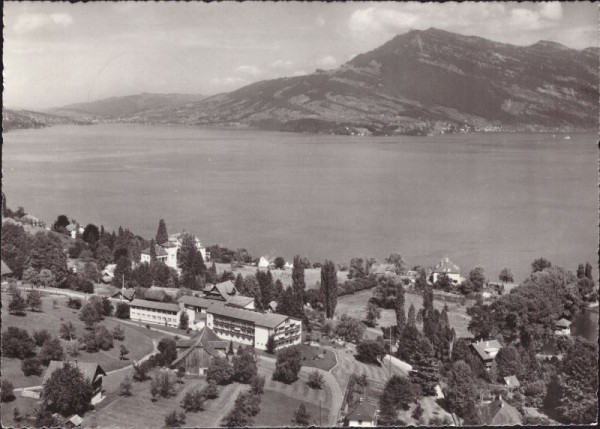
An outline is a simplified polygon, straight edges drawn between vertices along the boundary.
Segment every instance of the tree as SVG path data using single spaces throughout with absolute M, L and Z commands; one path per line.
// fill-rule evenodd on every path
M 188 391 L 184 397 L 181 406 L 186 412 L 196 412 L 204 410 L 204 403 L 205 399 L 201 391 L 197 390 Z
M 399 253 L 393 253 L 388 257 L 385 259 L 386 263 L 390 264 L 394 264 L 396 273 L 398 274 L 404 271 L 405 269 L 405 264 L 402 257 Z
M 276 257 L 274 261 L 274 265 L 276 269 L 283 269 L 285 265 L 285 260 L 283 257 L 279 256 L 277 257 Z
M 36 346 L 41 347 L 44 343 L 46 341 L 50 339 L 51 339 L 51 335 L 48 331 L 44 329 L 45 330 L 35 331 L 33 333 L 33 338 L 36 345 Z
M 129 376 L 126 376 L 120 384 L 119 389 L 119 395 L 124 396 L 128 397 L 132 395 L 132 384 L 131 380 Z
M 513 277 L 512 271 L 508 268 L 504 267 L 500 272 L 499 276 L 499 280 L 504 283 L 514 282 Z
M 484 271 L 482 267 L 476 267 L 470 271 L 468 277 L 469 282 L 473 285 L 474 292 L 480 292 L 483 287 L 485 283 L 485 278 Z
M 158 389 L 158 393 L 162 398 L 167 398 L 174 395 L 174 382 L 169 375 L 169 373 L 158 373 L 153 381 L 153 386 Z
M 385 354 L 384 347 L 380 342 L 372 340 L 362 340 L 357 346 L 357 359 L 364 363 L 371 363 L 379 365 L 379 359 L 383 358 Z
M 9 327 L 6 331 L 1 334 L 1 348 L 3 357 L 24 359 L 35 355 L 35 343 L 26 330 L 15 327 Z
M 209 381 L 209 382 L 202 390 L 202 395 L 207 399 L 214 399 L 218 397 L 219 396 L 219 392 L 217 387 L 216 386 L 214 382 Z M 262 378 L 264 382 L 264 377 L 262 377 Z
M 381 317 L 381 311 L 379 307 L 375 304 L 371 302 L 368 302 L 365 308 L 366 308 L 366 318 L 365 318 L 367 326 L 373 327 L 376 325 L 376 321 Z
M 45 341 L 38 355 L 38 359 L 42 364 L 47 365 L 49 364 L 51 360 L 60 361 L 64 360 L 64 351 L 61 344 L 60 340 L 57 338 L 53 338 Z
M 305 405 L 301 404 L 298 409 L 294 413 L 294 418 L 292 422 L 296 425 L 300 426 L 305 427 L 310 425 L 310 416 L 306 409 Z
M 123 278 L 128 279 L 130 278 L 132 270 L 132 263 L 127 255 L 123 255 L 118 257 L 114 272 L 113 284 L 117 285 L 121 287 Z
M 93 395 L 93 390 L 89 380 L 86 380 L 80 370 L 75 366 L 65 362 L 61 368 L 57 368 L 50 376 L 43 386 L 42 396 L 45 407 L 51 411 L 58 412 L 64 416 L 75 414 L 82 414 L 89 408 L 90 402 Z
M 234 380 L 241 383 L 250 383 L 257 373 L 257 364 L 254 356 L 249 347 L 248 349 L 244 349 L 243 353 L 233 357 L 232 362 L 234 373 Z
M 406 323 L 405 302 L 405 293 L 404 288 L 400 283 L 397 288 L 396 295 L 395 304 L 396 326 L 399 331 L 403 330 Z
M 120 346 L 120 360 L 124 360 L 126 359 L 126 355 L 129 354 L 129 350 L 122 344 Z
M 167 228 L 164 220 L 160 219 L 158 228 L 156 236 L 156 242 L 158 245 L 162 245 L 168 241 L 168 237 Z
M 324 384 L 324 378 L 317 368 L 313 371 L 309 374 L 309 378 L 307 383 L 310 388 L 315 389 L 322 389 L 322 388 Z
M 83 233 L 82 236 L 83 241 L 90 244 L 94 244 L 98 241 L 100 237 L 100 233 L 98 228 L 96 225 L 92 224 L 88 224 L 85 228 Z
M 130 308 L 128 304 L 124 302 L 119 302 L 116 309 L 115 316 L 121 319 L 129 319 L 130 315 Z
M 332 318 L 334 314 L 337 303 L 337 294 L 338 290 L 337 281 L 337 274 L 334 263 L 332 261 L 326 260 L 321 270 L 321 289 L 324 299 L 324 303 L 326 315 L 327 318 Z
M 302 309 L 304 302 L 304 296 L 306 287 L 304 269 L 305 271 L 304 265 L 299 255 L 296 255 L 293 260 L 292 277 L 292 290 L 294 293 L 294 297 L 297 302 L 297 306 Z
M 186 311 L 183 311 L 180 317 L 179 325 L 179 329 L 186 330 L 188 329 L 189 323 L 189 317 Z
M 272 354 L 274 354 L 276 345 L 275 340 L 273 335 L 270 335 L 268 338 L 266 345 L 266 349 L 267 353 Z
M 358 341 L 361 339 L 363 330 L 360 324 L 359 320 L 351 317 L 346 314 L 343 314 L 340 319 L 338 324 L 335 330 L 335 334 L 342 338 L 346 341 Z
M 348 276 L 349 279 L 356 278 L 362 278 L 366 276 L 366 272 L 364 260 L 361 258 L 351 258 Z
M 40 270 L 39 277 L 39 284 L 41 284 L 44 288 L 49 287 L 54 287 L 55 285 L 55 279 L 53 273 L 49 269 L 45 268 L 44 268 Z
M 273 375 L 273 379 L 287 384 L 291 384 L 298 379 L 298 374 L 302 366 L 301 359 L 301 353 L 295 346 L 291 346 L 279 351 L 277 356 L 276 365 Z
M 40 361 L 36 358 L 27 358 L 22 361 L 21 366 L 23 373 L 26 377 L 33 375 L 38 376 L 42 375 L 43 371 Z
M 532 273 L 540 272 L 546 269 L 551 268 L 552 265 L 551 262 L 542 257 L 537 259 L 533 261 L 531 265 L 532 269 Z
M 475 403 L 477 395 L 474 379 L 470 367 L 463 361 L 458 361 L 453 364 L 448 377 L 448 390 L 446 395 L 449 411 L 454 412 L 465 419 L 465 423 L 470 424 L 477 423 L 469 420 L 475 412 Z
M 247 415 L 238 407 L 234 407 L 229 413 L 226 417 L 224 422 L 226 427 L 247 427 L 252 426 L 253 422 L 251 418 Z
M 398 421 L 397 414 L 399 409 L 408 410 L 411 403 L 417 399 L 418 395 L 418 389 L 412 384 L 408 378 L 394 375 L 387 381 L 380 399 L 380 417 L 378 421 L 378 425 L 391 426 L 397 425 Z
M 149 367 L 145 363 L 144 361 L 142 364 L 133 364 L 133 369 L 134 371 L 133 376 L 133 380 L 135 381 L 142 382 L 148 379 L 149 378 L 147 374 Z
M 37 270 L 31 267 L 29 267 L 24 270 L 22 277 L 23 283 L 28 285 L 39 287 L 40 283 L 40 279 L 39 274 Z
M 159 351 L 163 365 L 167 366 L 177 359 L 177 351 L 176 342 L 173 338 L 165 337 L 160 340 L 160 341 L 157 347 Z
M 76 333 L 75 335 L 76 330 L 75 326 L 69 321 L 70 322 L 61 324 L 60 330 L 59 334 L 62 339 L 72 341 L 75 337 L 76 339 Z
M 178 414 L 176 410 L 174 410 L 165 416 L 165 423 L 166 427 L 171 428 L 177 428 L 182 427 L 185 423 L 185 413 L 183 412 L 179 413 Z
M 508 345 L 510 346 L 503 347 L 499 350 L 496 356 L 495 361 L 499 378 L 503 378 L 511 375 L 520 376 L 522 372 L 521 361 L 519 352 L 512 346 Z
M 444 273 L 440 273 L 438 276 L 434 286 L 437 289 L 445 291 L 450 291 L 452 288 L 453 283 L 448 274 Z
M 102 320 L 102 316 L 98 313 L 97 306 L 93 302 L 89 302 L 84 305 L 80 312 L 80 319 L 85 323 L 86 329 L 90 330 L 94 328 L 95 324 Z
M 59 237 L 55 234 L 42 232 L 41 231 L 35 234 L 31 243 L 30 258 L 30 266 L 38 271 L 45 268 L 51 271 L 57 284 L 63 283 L 68 273 L 67 262 L 67 256 L 64 251 L 62 243 Z
M 66 227 L 70 225 L 70 223 L 69 219 L 66 215 L 62 214 L 63 215 L 59 215 L 53 225 L 52 229 L 55 231 L 60 232 L 64 232 Z
M 27 306 L 29 307 L 31 311 L 41 311 L 42 304 L 41 293 L 37 290 L 31 290 L 28 294 L 26 302 Z
M 255 375 L 252 380 L 251 383 L 251 390 L 255 395 L 259 395 L 264 393 L 265 380 L 264 376 Z
M 234 370 L 232 366 L 227 359 L 219 357 L 214 357 L 211 361 L 207 370 L 207 381 L 212 382 L 216 384 L 225 385 L 230 383 L 234 375 Z
M 93 333 L 96 343 L 99 349 L 104 350 L 110 350 L 113 346 L 113 336 L 108 330 L 105 326 L 98 326 L 94 329 Z
M 585 277 L 587 278 L 593 282 L 592 267 L 590 263 L 588 262 L 586 262 L 585 269 Z
M 115 340 L 123 341 L 124 339 L 124 330 L 120 324 L 119 324 L 117 325 L 116 325 L 112 332 L 112 335 Z
M 7 402 L 11 401 L 15 398 L 14 393 L 14 389 L 12 384 L 9 380 L 3 379 L 2 378 L 0 385 L 0 401 L 3 402 Z
M 416 326 L 416 319 L 415 312 L 415 308 L 413 304 L 411 304 L 409 310 L 408 314 L 407 323 L 409 325 Z
M 182 238 L 182 242 L 181 247 L 178 252 L 178 257 L 182 271 L 181 274 L 181 284 L 185 287 L 195 290 L 200 290 L 200 285 L 198 282 L 198 278 L 206 273 L 207 270 L 201 253 L 197 250 L 195 237 L 189 234 L 185 233 Z
M 8 310 L 10 314 L 22 315 L 25 311 L 27 305 L 25 300 L 22 296 L 20 292 L 17 291 L 12 297 L 10 304 L 9 302 Z

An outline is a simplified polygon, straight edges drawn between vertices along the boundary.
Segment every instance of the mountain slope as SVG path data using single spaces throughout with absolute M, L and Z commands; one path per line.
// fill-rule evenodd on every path
M 147 110 L 155 110 L 165 108 L 171 108 L 202 100 L 205 96 L 198 94 L 159 94 L 143 93 L 143 94 L 110 98 L 84 103 L 73 104 L 49 110 L 52 114 L 76 118 L 82 117 L 100 119 L 116 119 L 126 117 L 134 117 L 138 114 Z
M 524 47 L 494 42 L 478 37 L 464 36 L 436 29 L 422 31 L 415 30 L 398 36 L 375 50 L 359 55 L 337 69 L 330 71 L 318 71 L 310 75 L 257 82 L 232 92 L 211 97 L 197 103 L 141 113 L 138 118 L 154 122 L 174 122 L 192 124 L 235 124 L 296 131 L 318 131 L 341 132 L 347 127 L 366 128 L 375 133 L 410 132 L 416 130 L 481 129 L 499 127 L 509 129 L 596 129 L 598 114 L 598 49 L 573 50 L 556 43 L 543 41 Z
M 21 110 L 3 109 L 2 114 L 2 124 L 3 132 L 5 132 L 16 129 L 42 128 L 54 125 L 67 124 L 88 124 L 88 121 L 80 120 L 39 112 L 27 110 Z

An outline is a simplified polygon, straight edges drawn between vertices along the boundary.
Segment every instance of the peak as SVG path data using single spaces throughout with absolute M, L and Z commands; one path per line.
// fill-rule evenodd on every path
M 532 45 L 531 46 L 531 47 L 548 49 L 558 49 L 563 50 L 568 49 L 570 49 L 565 46 L 559 43 L 551 41 L 545 40 L 541 40 L 536 43 Z

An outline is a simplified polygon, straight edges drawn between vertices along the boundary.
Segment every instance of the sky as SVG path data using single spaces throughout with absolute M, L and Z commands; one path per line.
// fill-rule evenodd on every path
M 5 2 L 3 42 L 4 85 L 3 102 L 6 108 L 43 109 L 110 97 L 143 93 L 193 93 L 209 95 L 230 91 L 260 80 L 312 73 L 316 68 L 327 69 L 338 67 L 356 55 L 374 49 L 395 36 L 413 29 L 436 28 L 518 45 L 529 45 L 541 40 L 554 41 L 576 49 L 598 45 L 598 5 L 590 3 L 530 2 L 485 3 L 349 2 L 247 2 L 243 3 L 121 2 L 72 3 L 62 2 Z

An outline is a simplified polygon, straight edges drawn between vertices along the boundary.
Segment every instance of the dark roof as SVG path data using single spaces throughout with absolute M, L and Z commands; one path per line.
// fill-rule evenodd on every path
M 162 302 L 164 299 L 166 294 L 164 290 L 160 289 L 156 289 L 151 287 L 151 288 L 145 290 L 144 293 L 144 299 L 149 300 L 158 301 Z
M 233 282 L 233 281 L 230 280 L 228 281 L 216 284 L 213 289 L 217 289 L 223 298 L 228 299 L 233 295 L 237 295 L 237 291 Z
M 368 402 L 362 401 L 346 416 L 347 420 L 374 421 L 375 419 L 376 407 Z
M 129 300 L 131 300 L 134 298 L 136 291 L 134 288 L 128 288 L 124 290 L 122 289 L 116 289 L 115 287 L 116 290 L 110 293 L 113 298 L 122 294 L 123 297 Z
M 275 328 L 286 320 L 288 316 L 272 313 L 261 313 L 250 310 L 236 308 L 225 305 L 221 306 L 213 306 L 207 311 L 214 314 L 252 322 L 256 325 L 271 328 Z
M 482 360 L 487 360 L 494 359 L 495 355 L 493 356 L 487 352 L 491 349 L 496 349 L 496 352 L 500 350 L 503 346 L 496 340 L 492 340 L 488 341 L 483 341 L 476 343 L 471 344 Z
M 72 365 L 75 365 L 80 370 L 84 377 L 88 379 L 93 382 L 96 377 L 96 374 L 106 375 L 106 373 L 102 367 L 99 364 L 90 362 L 68 362 Z M 61 361 L 56 361 L 52 360 L 49 365 L 43 377 L 42 385 L 49 379 L 51 375 L 55 370 L 63 367 L 65 362 Z
M 227 341 L 222 341 L 209 327 L 204 327 L 198 336 L 188 340 L 178 341 L 177 344 L 177 348 L 187 347 L 187 349 L 178 355 L 177 359 L 170 364 L 172 368 L 176 367 L 188 354 L 192 352 L 194 348 L 199 347 L 203 349 L 212 356 L 217 357 L 221 355 L 216 349 L 223 349 L 227 347 Z M 226 343 L 223 348 L 221 343 Z
M 571 322 L 570 321 L 564 318 L 562 318 L 555 322 L 555 326 L 561 327 L 562 328 L 569 328 L 571 324 Z
M 514 425 L 519 425 L 522 423 L 520 414 L 517 409 L 500 398 L 478 408 L 484 424 L 497 426 Z
M 12 271 L 6 264 L 3 260 L 0 260 L 1 276 L 8 275 L 12 274 Z
M 167 256 L 168 254 L 164 248 L 162 248 L 166 246 L 155 245 L 156 256 Z M 145 254 L 150 255 L 150 247 L 147 248 L 141 251 L 141 253 Z
M 213 299 L 204 298 L 185 295 L 178 299 L 178 302 L 197 307 L 205 309 L 211 308 L 213 306 L 218 305 L 223 306 L 226 302 Z
M 179 307 L 177 304 L 152 301 L 145 300 L 139 299 L 135 299 L 129 304 L 131 308 L 132 307 L 139 307 L 146 308 L 163 310 L 175 312 L 179 312 Z

